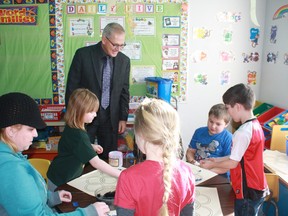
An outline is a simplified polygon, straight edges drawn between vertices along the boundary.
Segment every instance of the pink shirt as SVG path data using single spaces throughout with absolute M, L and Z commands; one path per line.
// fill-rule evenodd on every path
M 162 200 L 164 192 L 163 177 L 162 178 L 163 168 L 163 164 L 155 161 L 146 160 L 123 171 L 122 172 L 118 180 L 114 203 L 117 206 L 128 209 L 135 210 L 135 216 L 140 215 L 158 216 L 158 212 L 162 205 Z M 175 164 L 174 174 L 172 182 L 172 193 L 168 202 L 168 206 L 170 215 L 180 215 L 181 210 L 188 204 L 192 203 L 195 198 L 195 179 L 191 169 L 183 161 L 179 160 Z

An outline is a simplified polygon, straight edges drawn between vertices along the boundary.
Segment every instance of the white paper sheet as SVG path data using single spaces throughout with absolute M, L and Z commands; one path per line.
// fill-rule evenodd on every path
M 201 168 L 201 167 L 186 162 L 192 169 L 192 171 L 195 177 L 195 184 L 197 185 L 211 178 L 212 178 L 217 175 L 217 174 L 209 170 Z
M 223 214 L 221 208 L 220 202 L 217 190 L 217 188 L 203 187 L 198 187 L 197 185 L 196 189 L 195 206 L 195 216 L 223 216 Z
M 108 192 L 116 190 L 117 178 L 112 177 L 98 170 L 94 170 L 75 179 L 67 183 L 67 184 L 80 190 L 92 196 L 99 194 L 103 195 Z

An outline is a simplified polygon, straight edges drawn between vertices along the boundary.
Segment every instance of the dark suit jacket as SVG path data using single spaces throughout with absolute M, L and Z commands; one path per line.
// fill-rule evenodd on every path
M 95 93 L 101 104 L 102 82 L 103 59 L 106 55 L 101 46 L 101 41 L 95 45 L 90 46 L 81 48 L 77 50 L 72 61 L 69 72 L 67 81 L 65 99 L 67 105 L 68 105 L 68 101 L 72 91 L 78 88 L 86 88 Z M 110 113 L 112 125 L 114 130 L 118 130 L 118 126 L 119 120 L 127 121 L 128 116 L 129 104 L 129 86 L 130 64 L 130 60 L 127 56 L 120 52 L 113 60 L 114 63 L 113 70 L 112 80 L 110 90 L 111 90 L 110 103 Z M 94 121 L 95 124 L 99 124 L 97 123 L 97 116 Z

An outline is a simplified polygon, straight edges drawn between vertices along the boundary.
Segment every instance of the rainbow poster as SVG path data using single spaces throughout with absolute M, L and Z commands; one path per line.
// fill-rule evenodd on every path
M 288 17 L 288 4 L 282 6 L 274 13 L 273 18 L 273 20 L 279 19 L 281 18 Z

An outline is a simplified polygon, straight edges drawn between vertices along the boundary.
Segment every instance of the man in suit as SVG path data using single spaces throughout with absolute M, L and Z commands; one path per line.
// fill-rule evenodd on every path
M 130 60 L 127 56 L 120 52 L 125 46 L 125 31 L 123 27 L 116 23 L 109 23 L 104 29 L 102 35 L 102 40 L 95 45 L 79 48 L 76 52 L 72 61 L 69 72 L 67 82 L 65 99 L 67 104 L 72 91 L 78 88 L 86 88 L 96 94 L 100 102 L 100 107 L 97 113 L 97 116 L 91 124 L 87 125 L 87 131 L 89 135 L 91 143 L 94 143 L 95 138 L 97 137 L 98 144 L 103 147 L 103 153 L 99 155 L 102 159 L 107 159 L 109 151 L 117 150 L 117 145 L 118 133 L 123 133 L 126 128 L 126 124 L 128 116 L 129 104 L 129 86 L 130 64 Z M 105 70 L 107 63 L 111 72 L 111 77 L 108 79 L 104 74 L 104 83 L 103 80 L 103 72 Z M 102 101 L 107 97 L 102 95 L 107 87 L 109 92 L 106 102 Z

